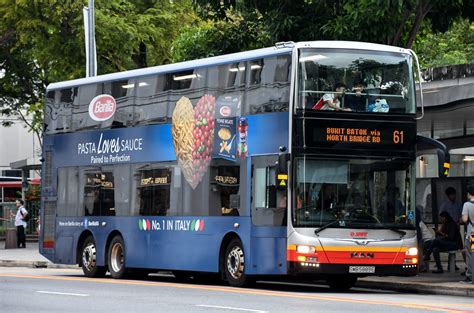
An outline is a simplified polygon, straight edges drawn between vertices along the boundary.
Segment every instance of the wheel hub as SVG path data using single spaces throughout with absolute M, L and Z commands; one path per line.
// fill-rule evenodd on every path
M 111 253 L 111 263 L 110 265 L 115 273 L 120 272 L 124 264 L 124 260 L 123 249 L 122 245 L 119 243 L 115 243 L 112 248 Z
M 82 256 L 82 262 L 84 266 L 88 271 L 92 271 L 95 268 L 96 264 L 96 249 L 94 243 L 90 243 L 84 248 Z
M 244 269 L 244 254 L 241 248 L 235 245 L 229 253 L 227 259 L 227 269 L 229 273 L 234 279 L 238 279 L 242 276 Z

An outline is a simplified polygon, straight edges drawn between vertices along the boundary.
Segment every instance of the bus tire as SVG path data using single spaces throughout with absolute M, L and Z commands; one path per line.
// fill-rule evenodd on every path
M 230 286 L 235 287 L 242 287 L 252 285 L 255 279 L 245 274 L 245 255 L 243 247 L 241 241 L 237 238 L 233 238 L 229 243 L 226 249 L 224 256 L 223 264 L 224 270 L 224 276 L 228 282 Z
M 350 275 L 348 276 L 339 276 L 327 277 L 326 281 L 330 288 L 336 291 L 346 291 L 353 287 L 356 283 L 358 278 L 359 277 Z
M 106 266 L 97 266 L 97 250 L 95 241 L 93 236 L 88 236 L 85 240 L 82 246 L 81 253 L 81 265 L 83 272 L 86 277 L 93 277 L 95 278 L 100 277 L 104 277 L 106 272 Z
M 115 236 L 111 241 L 109 246 L 108 253 L 108 265 L 109 271 L 113 279 L 121 279 L 126 277 L 127 272 L 126 268 L 125 247 L 123 239 L 121 236 Z

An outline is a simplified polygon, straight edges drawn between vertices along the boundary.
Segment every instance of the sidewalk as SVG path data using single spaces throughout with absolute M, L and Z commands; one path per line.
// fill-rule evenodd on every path
M 402 292 L 424 294 L 435 294 L 455 296 L 461 296 L 474 297 L 474 284 L 465 284 L 458 282 L 464 280 L 465 276 L 461 276 L 459 272 L 452 273 L 446 272 L 443 274 L 421 273 L 417 276 L 413 277 L 368 277 L 360 279 L 356 286 L 373 289 L 397 291 Z M 5 249 L 5 242 L 0 241 L 0 266 L 7 267 L 54 268 L 70 268 L 79 269 L 74 265 L 65 265 L 53 264 L 38 253 L 38 243 L 32 242 L 27 243 L 27 248 L 23 249 Z M 464 264 L 458 261 L 458 266 L 464 270 Z M 430 268 L 435 268 L 434 263 Z
M 44 258 L 39 252 L 38 242 L 26 242 L 26 248 L 22 249 L 5 249 L 5 242 L 0 240 L 0 267 L 18 267 L 41 268 L 73 268 L 77 269 L 79 266 L 71 265 L 67 265 L 55 264 L 51 263 L 48 259 Z

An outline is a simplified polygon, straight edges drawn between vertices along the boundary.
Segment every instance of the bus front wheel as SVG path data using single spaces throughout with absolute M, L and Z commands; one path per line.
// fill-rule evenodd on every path
M 358 278 L 357 276 L 333 276 L 335 277 L 330 277 L 326 279 L 326 281 L 330 288 L 336 291 L 346 291 L 353 287 L 356 283 Z
M 106 266 L 97 266 L 97 250 L 94 238 L 90 236 L 85 239 L 82 248 L 81 264 L 84 275 L 88 277 L 101 277 L 105 276 L 106 270 Z
M 115 236 L 110 243 L 108 253 L 108 265 L 110 274 L 113 278 L 118 279 L 125 278 L 126 274 L 125 259 L 125 247 L 123 239 L 121 236 Z
M 245 256 L 241 241 L 236 238 L 231 240 L 227 247 L 225 254 L 225 258 L 223 264 L 224 269 L 225 277 L 230 285 L 234 287 L 243 287 L 249 285 L 254 282 L 253 278 L 245 274 Z

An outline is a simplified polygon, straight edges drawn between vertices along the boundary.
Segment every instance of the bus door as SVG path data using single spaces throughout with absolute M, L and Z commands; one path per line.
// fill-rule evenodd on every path
M 287 202 L 287 191 L 277 188 L 276 177 L 276 163 L 278 160 L 278 155 L 272 156 L 262 156 L 252 157 L 252 180 L 251 203 L 252 237 L 251 258 L 252 266 L 258 274 L 282 274 L 286 273 L 286 248 Z

